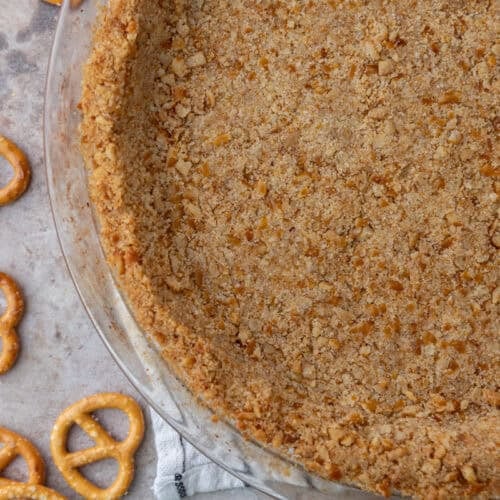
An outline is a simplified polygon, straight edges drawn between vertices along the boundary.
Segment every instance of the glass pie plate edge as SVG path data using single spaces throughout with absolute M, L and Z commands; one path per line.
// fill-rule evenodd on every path
M 51 54 L 45 94 L 44 123 L 44 148 L 50 199 L 59 241 L 70 273 L 83 303 L 101 338 L 122 370 L 138 391 L 163 418 L 202 453 L 247 484 L 276 498 L 287 499 L 341 498 L 366 499 L 375 497 L 361 491 L 319 478 L 287 460 L 242 437 L 236 429 L 223 421 L 213 422 L 211 411 L 197 402 L 192 393 L 174 376 L 154 346 L 150 344 L 133 317 L 115 283 L 101 247 L 87 189 L 86 170 L 79 150 L 79 133 L 80 113 L 77 107 L 81 92 L 82 66 L 88 56 L 91 41 L 92 27 L 102 0 L 88 0 L 79 5 L 73 0 L 63 2 Z

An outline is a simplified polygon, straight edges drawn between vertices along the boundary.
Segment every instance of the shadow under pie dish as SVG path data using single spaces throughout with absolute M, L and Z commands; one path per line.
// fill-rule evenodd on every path
M 167 363 L 203 402 L 250 437 L 324 477 L 387 495 L 392 491 L 425 498 L 490 497 L 499 492 L 495 480 L 498 434 L 498 283 L 498 167 L 495 153 L 498 83 L 493 5 L 487 2 L 423 1 L 185 1 L 114 0 L 101 14 L 83 79 L 81 147 L 89 172 L 90 195 L 100 226 L 102 245 L 120 287 L 144 332 L 158 345 Z

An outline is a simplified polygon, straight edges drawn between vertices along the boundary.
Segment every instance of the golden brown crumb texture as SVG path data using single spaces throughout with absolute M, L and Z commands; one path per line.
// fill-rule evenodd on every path
M 392 490 L 429 500 L 499 495 L 498 345 L 500 292 L 498 274 L 500 170 L 498 164 L 498 93 L 499 23 L 493 0 L 116 0 L 103 12 L 84 74 L 82 148 L 90 173 L 90 191 L 100 222 L 104 249 L 141 327 L 160 343 L 164 357 L 190 388 L 212 408 L 232 419 L 243 433 L 287 455 L 325 477 L 354 484 L 387 496 Z

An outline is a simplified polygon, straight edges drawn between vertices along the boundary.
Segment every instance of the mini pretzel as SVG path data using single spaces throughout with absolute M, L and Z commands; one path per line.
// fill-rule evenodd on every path
M 103 393 L 85 398 L 64 410 L 57 420 L 52 431 L 50 443 L 53 460 L 60 471 L 72 488 L 85 498 L 94 499 L 106 499 L 117 498 L 125 493 L 134 476 L 134 454 L 142 440 L 144 432 L 144 423 L 142 411 L 138 404 L 130 397 L 116 393 Z M 106 408 L 117 408 L 127 414 L 130 426 L 128 436 L 122 441 L 116 441 L 106 431 L 91 415 L 93 411 Z M 112 458 L 116 460 L 119 466 L 118 474 L 112 485 L 105 489 L 101 489 L 89 481 L 79 472 L 78 468 L 106 458 Z M 69 453 L 66 445 L 69 431 L 74 424 L 78 425 L 95 441 L 96 445 L 90 448 Z
M 47 3 L 58 6 L 61 6 L 63 2 L 63 0 L 43 0 Z M 73 8 L 77 7 L 81 4 L 83 0 L 71 0 L 70 2 L 70 6 Z
M 25 191 L 30 181 L 31 173 L 28 161 L 23 152 L 13 143 L 4 137 L 0 135 L 0 156 L 3 156 L 12 166 L 14 173 L 14 177 L 4 187 L 0 188 L 0 206 L 5 205 L 19 198 Z
M 35 485 L 42 484 L 45 479 L 45 466 L 43 460 L 38 451 L 27 439 L 5 428 L 0 427 L 0 442 L 3 446 L 0 450 L 0 473 L 12 462 L 19 456 L 24 459 L 28 467 L 28 477 L 27 484 Z M 1 484 L 5 482 L 13 482 L 0 477 Z
M 0 500 L 17 500 L 21 499 L 36 500 L 67 500 L 64 496 L 55 491 L 43 486 L 31 484 L 2 480 L 0 478 Z
M 4 294 L 7 301 L 7 306 L 5 311 L 0 317 L 0 338 L 2 341 L 2 349 L 0 352 L 0 374 L 7 372 L 16 361 L 19 350 L 19 340 L 15 328 L 19 323 L 24 311 L 24 303 L 21 292 L 19 288 L 12 278 L 5 274 L 0 272 L 0 289 Z

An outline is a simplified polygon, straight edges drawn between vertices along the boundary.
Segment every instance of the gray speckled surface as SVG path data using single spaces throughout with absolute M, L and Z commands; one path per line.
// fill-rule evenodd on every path
M 0 270 L 9 273 L 22 287 L 26 303 L 25 315 L 18 329 L 22 344 L 22 350 L 18 362 L 10 372 L 0 377 L 0 426 L 5 426 L 29 438 L 41 451 L 48 469 L 47 484 L 73 499 L 78 497 L 68 486 L 51 461 L 49 447 L 49 437 L 54 421 L 65 407 L 85 396 L 104 391 L 120 391 L 134 396 L 144 408 L 147 428 L 145 439 L 136 457 L 136 476 L 127 498 L 153 499 L 151 489 L 156 471 L 156 458 L 146 405 L 116 365 L 99 338 L 80 301 L 65 265 L 57 239 L 50 208 L 43 157 L 42 136 L 42 119 L 45 78 L 50 50 L 57 20 L 58 8 L 38 0 L 0 0 L 0 133 L 17 143 L 29 157 L 32 170 L 32 181 L 26 193 L 17 202 L 0 208 Z M 116 469 L 112 463 L 102 462 L 84 470 L 102 486 L 110 482 Z M 198 500 L 213 498 L 222 499 L 265 498 L 249 489 L 197 496 Z M 124 421 L 116 413 L 98 415 L 117 437 L 123 437 Z M 23 464 L 17 460 L 7 471 L 12 478 L 23 479 Z M 10 177 L 10 168 L 0 156 L 0 186 Z M 80 435 L 71 436 L 71 444 L 89 446 L 89 442 Z M 0 312 L 5 303 L 0 292 Z

